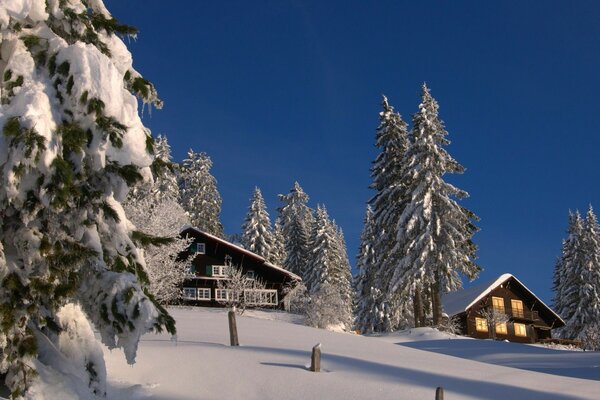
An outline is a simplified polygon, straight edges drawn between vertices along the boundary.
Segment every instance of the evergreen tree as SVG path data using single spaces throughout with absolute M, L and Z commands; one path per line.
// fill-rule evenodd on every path
M 155 158 L 155 162 L 163 167 L 159 169 L 155 169 L 154 176 L 155 181 L 153 187 L 153 195 L 161 199 L 165 199 L 172 200 L 176 202 L 180 202 L 180 195 L 177 180 L 177 176 L 175 172 L 175 168 L 172 160 L 171 149 L 166 136 L 159 135 L 156 140 L 154 148 Z
M 372 208 L 367 206 L 360 243 L 359 253 L 357 257 L 357 268 L 358 272 L 354 279 L 353 284 L 357 303 L 355 307 L 355 328 L 362 333 L 371 333 L 385 330 L 378 321 L 379 313 L 376 309 L 380 299 L 381 291 L 374 287 L 375 274 L 378 266 L 377 260 L 373 245 L 377 234 L 375 230 Z
M 352 300 L 350 282 L 351 278 L 350 267 L 347 257 L 345 246 L 341 233 L 329 218 L 325 207 L 317 206 L 309 247 L 308 273 L 305 282 L 308 290 L 313 295 L 319 293 L 324 285 L 334 289 L 340 301 L 335 303 L 343 304 L 338 310 L 338 322 L 342 322 L 346 327 L 350 327 Z
M 283 234 L 283 230 L 281 220 L 277 218 L 274 225 L 273 232 L 273 246 L 270 261 L 274 264 L 278 266 L 285 266 L 286 253 L 285 248 L 285 239 Z
M 553 308 L 565 321 L 570 319 L 575 311 L 577 300 L 575 293 L 572 288 L 578 286 L 581 282 L 573 282 L 575 276 L 571 272 L 579 269 L 578 265 L 582 262 L 581 251 L 582 247 L 580 244 L 583 227 L 583 221 L 578 211 L 574 213 L 569 212 L 567 237 L 562 244 L 562 254 L 556 262 L 553 279 L 553 289 L 554 293 Z
M 273 248 L 273 235 L 269 215 L 266 210 L 266 206 L 262 195 L 260 189 L 256 186 L 242 229 L 242 246 L 247 249 L 263 257 L 268 260 L 271 260 Z
M 441 293 L 461 288 L 460 273 L 473 280 L 481 270 L 474 262 L 476 247 L 471 238 L 477 229 L 473 222 L 477 218 L 475 214 L 458 204 L 457 200 L 466 198 L 469 194 L 444 181 L 443 176 L 448 173 L 462 173 L 465 169 L 447 153 L 444 147 L 449 144 L 444 126 L 438 115 L 438 105 L 431 95 L 427 86 L 423 85 L 422 101 L 413 119 L 412 139 L 406 153 L 403 177 L 404 190 L 406 194 L 402 212 L 396 227 L 397 241 L 394 247 L 391 261 L 395 268 L 390 276 L 389 294 L 398 297 L 409 295 L 413 297 L 414 317 L 416 326 L 424 325 L 425 310 L 431 309 L 434 326 L 441 322 Z
M 134 363 L 139 338 L 150 330 L 175 332 L 174 321 L 149 293 L 143 255 L 138 248 L 140 243 L 154 238 L 132 229 L 121 206 L 131 186 L 151 175 L 153 140 L 137 114 L 137 97 L 145 103 L 161 107 L 154 86 L 133 69 L 131 56 L 120 37 L 136 33 L 135 29 L 117 22 L 100 1 L 72 1 L 30 2 L 19 11 L 4 12 L 0 22 L 2 41 L 2 70 L 0 118 L 0 162 L 2 186 L 0 199 L 0 373 L 6 373 L 6 383 L 15 398 L 26 397 L 33 391 L 43 392 L 43 385 L 57 384 L 66 371 L 79 371 L 67 379 L 76 383 L 81 394 L 105 396 L 106 372 L 102 354 L 90 332 L 92 322 L 103 343 L 111 348 L 123 347 L 128 363 Z
M 578 239 L 574 237 L 574 251 L 567 253 L 573 255 L 566 258 L 561 281 L 561 289 L 563 318 L 567 324 L 560 331 L 561 336 L 567 338 L 582 338 L 588 328 L 600 326 L 600 237 L 597 219 L 591 205 L 582 224 L 578 226 L 581 221 L 576 219 L 573 230 L 580 231 Z
M 398 226 L 397 222 L 402 212 L 405 201 L 403 174 L 406 151 L 408 147 L 408 133 L 406 124 L 384 96 L 382 103 L 383 110 L 379 114 L 380 123 L 376 135 L 376 145 L 380 150 L 371 169 L 372 183 L 370 187 L 376 192 L 369 202 L 373 215 L 370 223 L 374 226 L 367 228 L 373 235 L 365 236 L 361 242 L 361 249 L 366 249 L 375 256 L 377 260 L 361 252 L 360 266 L 367 279 L 358 295 L 359 313 L 357 321 L 361 330 L 389 331 L 405 324 L 405 320 L 412 319 L 409 304 L 411 298 L 398 296 L 393 297 L 388 295 L 388 281 L 396 266 L 393 262 L 401 256 L 394 253 Z
M 308 242 L 313 218 L 312 211 L 307 205 L 309 197 L 296 181 L 294 186 L 287 195 L 279 195 L 280 200 L 285 204 L 279 210 L 279 217 L 281 221 L 285 243 L 285 248 L 286 256 L 284 264 L 288 270 L 298 275 L 304 280 L 307 272 Z
M 202 231 L 220 237 L 224 237 L 223 227 L 220 221 L 220 216 L 222 200 L 218 191 L 216 179 L 211 175 L 210 170 L 212 166 L 212 162 L 209 156 L 205 153 L 195 153 L 191 148 L 188 152 L 188 158 L 184 160 L 179 169 L 179 183 L 182 206 L 189 216 L 191 224 Z

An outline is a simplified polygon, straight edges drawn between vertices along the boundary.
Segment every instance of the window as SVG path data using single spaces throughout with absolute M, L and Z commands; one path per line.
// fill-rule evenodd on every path
M 234 295 L 232 290 L 228 289 L 215 289 L 215 300 L 226 301 L 230 301 L 234 299 Z M 240 295 L 239 291 L 237 294 L 237 298 L 239 299 Z
M 228 275 L 229 273 L 229 267 L 225 265 L 215 265 L 213 266 L 212 267 L 212 276 L 217 277 L 224 277 Z
M 277 290 L 267 289 L 248 289 L 244 291 L 244 299 L 247 304 L 252 305 L 278 305 Z
M 196 288 L 183 287 L 183 295 L 184 299 L 189 300 L 196 300 L 197 298 L 197 293 Z
M 504 303 L 504 299 L 500 297 L 492 297 L 492 305 L 494 310 L 497 311 L 501 313 L 505 313 Z
M 197 296 L 198 300 L 205 300 L 203 301 L 211 300 L 211 289 L 209 288 L 198 288 L 197 291 Z
M 478 317 L 475 318 L 476 326 L 476 330 L 479 332 L 488 332 L 488 325 L 486 319 Z
M 507 324 L 505 323 L 497 323 L 495 327 L 495 332 L 498 334 L 504 334 L 504 335 L 508 334 L 507 329 Z
M 512 312 L 513 316 L 516 317 L 523 318 L 524 316 L 523 305 L 522 301 L 518 300 L 511 300 L 511 304 Z
M 253 270 L 248 270 L 250 271 L 247 271 L 245 275 L 246 279 L 254 280 L 255 278 L 255 274 Z
M 191 246 L 191 252 L 201 254 L 205 254 L 205 243 L 193 243 Z
M 526 324 L 516 323 L 514 323 L 514 327 L 515 333 L 516 336 L 525 337 L 527 336 Z

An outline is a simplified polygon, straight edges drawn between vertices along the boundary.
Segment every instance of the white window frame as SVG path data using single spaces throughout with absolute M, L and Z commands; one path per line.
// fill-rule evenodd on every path
M 197 291 L 197 299 L 201 301 L 209 301 L 212 299 L 211 296 L 211 289 L 209 288 L 198 288 Z
M 230 289 L 226 289 L 218 288 L 216 289 L 215 290 L 215 300 L 220 301 L 232 301 L 233 299 L 233 291 Z M 239 293 L 238 296 L 239 298 Z
M 271 289 L 245 289 L 244 292 L 244 300 L 246 304 L 251 305 L 262 305 L 267 306 L 274 305 L 278 305 L 278 295 L 277 290 Z
M 212 276 L 215 277 L 227 277 L 229 274 L 229 269 L 230 267 L 226 265 L 212 265 Z
M 184 287 L 183 290 L 183 298 L 186 300 L 197 300 L 197 292 L 196 288 L 190 287 Z
M 201 243 L 193 243 L 192 246 L 192 252 L 198 254 L 205 254 L 206 250 L 206 248 L 205 243 L 199 242 Z

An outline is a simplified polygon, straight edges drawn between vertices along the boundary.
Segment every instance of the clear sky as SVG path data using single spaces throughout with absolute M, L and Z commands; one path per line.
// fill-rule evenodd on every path
M 439 105 L 452 143 L 447 150 L 468 169 L 464 175 L 448 178 L 472 196 L 463 203 L 481 217 L 475 240 L 479 247 L 480 280 L 492 280 L 505 271 L 512 273 L 546 301 L 551 301 L 551 273 L 564 236 L 569 208 L 584 211 L 590 203 L 600 208 L 600 1 L 436 1 L 213 1 L 105 0 L 107 7 L 121 22 L 137 26 L 141 34 L 129 45 L 136 69 L 155 84 L 166 107 L 144 114 L 144 121 L 154 135 L 167 134 L 176 161 L 182 161 L 189 147 L 210 154 L 223 202 L 222 219 L 227 233 L 239 232 L 254 186 L 260 186 L 274 220 L 279 193 L 287 193 L 296 179 L 310 196 L 310 206 L 323 203 L 345 232 L 349 254 L 354 265 L 366 202 L 370 197 L 370 166 L 378 151 L 373 145 L 383 93 L 408 122 L 419 104 L 421 84 L 426 81 Z

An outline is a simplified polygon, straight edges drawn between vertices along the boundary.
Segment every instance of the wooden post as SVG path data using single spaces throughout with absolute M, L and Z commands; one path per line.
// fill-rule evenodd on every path
M 444 400 L 444 391 L 442 387 L 437 387 L 436 391 L 436 395 L 435 399 L 438 400 Z
M 231 346 L 239 346 L 239 343 L 237 329 L 235 313 L 235 311 L 229 311 L 228 314 L 229 325 L 230 341 Z
M 320 372 L 321 356 L 321 344 L 319 343 L 312 348 L 311 364 L 310 371 L 316 372 Z

